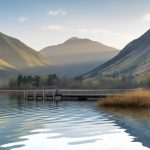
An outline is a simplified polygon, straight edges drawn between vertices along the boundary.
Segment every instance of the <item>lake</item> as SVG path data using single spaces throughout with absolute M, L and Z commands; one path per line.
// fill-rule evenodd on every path
M 92 102 L 84 101 L 81 102 L 77 101 L 66 101 L 55 103 L 49 101 L 45 102 L 41 101 L 26 101 L 20 96 L 11 96 L 6 94 L 0 96 L 0 150 L 66 150 L 133 150 L 146 150 L 150 149 L 150 113 L 135 111 L 137 112 L 127 111 L 129 112 L 118 110 L 107 110 L 99 108 L 96 102 Z

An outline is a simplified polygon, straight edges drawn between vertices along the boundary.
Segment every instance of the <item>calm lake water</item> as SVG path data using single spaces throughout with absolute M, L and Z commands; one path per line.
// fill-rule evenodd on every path
M 146 112 L 138 114 L 140 112 L 133 113 L 129 111 L 126 115 L 125 112 L 112 110 L 107 111 L 99 108 L 96 102 L 83 102 L 67 101 L 57 103 L 49 102 L 42 103 L 44 102 L 25 101 L 20 97 L 14 97 L 7 95 L 1 95 L 0 98 L 0 150 L 11 150 L 9 149 L 18 150 L 101 150 L 145 150 L 150 149 L 150 120 L 149 113 Z

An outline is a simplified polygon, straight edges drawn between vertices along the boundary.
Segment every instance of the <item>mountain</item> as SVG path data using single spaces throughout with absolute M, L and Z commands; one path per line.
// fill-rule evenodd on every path
M 14 38 L 6 35 L 2 33 L 0 33 L 0 75 L 4 74 L 8 74 L 8 72 L 19 72 L 17 71 L 25 72 L 28 70 L 32 70 L 46 66 L 48 64 L 45 58 L 39 53 L 26 45 L 17 39 Z
M 15 69 L 17 68 L 13 66 L 2 59 L 0 57 L 0 69 L 3 70 Z
M 137 39 L 136 39 L 128 44 L 123 50 L 121 50 L 119 54 L 105 63 L 93 70 L 84 75 L 84 77 L 97 77 L 101 75 L 105 76 L 106 75 L 111 75 L 115 74 L 122 75 L 140 75 L 145 74 L 150 72 L 150 30 L 148 30 L 148 31 Z
M 83 39 L 75 37 L 69 39 L 63 43 L 58 45 L 46 47 L 39 52 L 45 57 L 50 60 L 51 60 L 52 64 L 51 68 L 52 72 L 55 72 L 60 75 L 74 76 L 82 74 L 85 72 L 86 72 L 103 63 L 108 60 L 114 56 L 118 53 L 118 50 L 114 48 L 110 47 L 98 42 L 87 39 Z

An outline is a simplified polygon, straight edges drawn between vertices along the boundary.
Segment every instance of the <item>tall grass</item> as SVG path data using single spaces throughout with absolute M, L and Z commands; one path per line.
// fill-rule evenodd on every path
M 107 107 L 116 107 L 127 108 L 131 107 L 136 108 L 141 108 L 150 107 L 150 92 L 149 90 L 145 90 L 140 89 L 130 92 L 125 93 L 116 95 L 114 96 L 110 96 L 99 100 L 98 102 L 100 106 Z

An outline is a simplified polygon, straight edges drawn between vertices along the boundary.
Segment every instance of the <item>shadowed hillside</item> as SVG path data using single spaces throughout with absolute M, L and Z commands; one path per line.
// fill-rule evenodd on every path
M 89 76 L 94 77 L 104 75 L 102 76 L 108 75 L 112 75 L 116 74 L 117 75 L 139 75 L 148 73 L 150 70 L 150 31 L 149 29 L 146 33 L 137 39 L 128 44 L 119 54 L 112 59 L 100 66 L 85 75 L 87 77 Z

